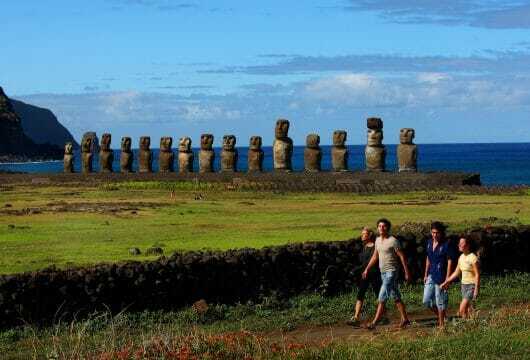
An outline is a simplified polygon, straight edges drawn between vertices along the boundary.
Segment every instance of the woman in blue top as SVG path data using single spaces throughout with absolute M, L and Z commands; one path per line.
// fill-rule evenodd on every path
M 456 260 L 456 251 L 445 238 L 445 232 L 446 226 L 440 222 L 436 221 L 431 224 L 431 237 L 427 242 L 427 256 L 425 265 L 424 280 L 425 285 L 423 299 L 423 304 L 437 315 L 439 328 L 445 326 L 445 319 L 448 303 L 448 293 L 441 286 L 451 274 Z

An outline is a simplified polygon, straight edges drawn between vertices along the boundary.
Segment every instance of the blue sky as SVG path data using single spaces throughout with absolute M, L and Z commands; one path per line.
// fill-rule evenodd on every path
M 365 117 L 381 116 L 385 123 L 385 143 L 396 143 L 400 127 L 416 127 L 417 143 L 460 142 L 530 142 L 530 1 L 460 1 L 405 0 L 269 1 L 262 3 L 243 1 L 104 0 L 82 1 L 13 2 L 3 4 L 2 44 L 0 48 L 0 84 L 9 96 L 52 110 L 78 139 L 84 131 L 112 132 L 116 147 L 120 136 L 191 136 L 196 144 L 201 133 L 212 132 L 218 144 L 224 134 L 236 134 L 239 144 L 246 145 L 251 135 L 262 135 L 265 144 L 272 143 L 275 120 L 282 116 L 291 120 L 291 136 L 297 144 L 303 144 L 307 133 L 320 133 L 323 144 L 330 144 L 333 129 L 348 130 L 350 144 L 363 144 L 366 136 Z

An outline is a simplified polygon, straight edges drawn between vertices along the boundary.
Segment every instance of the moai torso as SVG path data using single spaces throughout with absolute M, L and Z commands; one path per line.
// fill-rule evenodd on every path
M 172 137 L 162 137 L 160 141 L 159 164 L 159 172 L 174 172 L 174 155 L 172 149 Z
M 317 172 L 321 171 L 321 161 L 322 155 L 321 150 L 319 145 L 320 141 L 319 135 L 315 134 L 309 134 L 306 139 L 306 147 L 304 150 L 304 165 L 305 171 L 312 172 Z
M 120 165 L 120 169 L 122 173 L 131 173 L 132 171 L 132 165 L 134 156 L 131 150 L 132 141 L 130 137 L 122 137 L 121 142 Z
M 213 172 L 215 154 L 213 150 L 213 146 L 214 136 L 210 134 L 202 134 L 201 137 L 201 149 L 199 155 L 199 172 L 204 173 Z
M 237 171 L 238 152 L 235 147 L 236 143 L 236 137 L 233 135 L 227 135 L 223 137 L 223 145 L 221 155 L 221 172 L 233 172 Z
M 347 149 L 345 143 L 347 139 L 347 132 L 342 130 L 338 130 L 333 133 L 332 161 L 332 170 L 336 172 L 344 171 L 348 171 L 348 158 L 349 154 Z
M 400 143 L 397 149 L 399 172 L 417 172 L 417 146 L 413 142 L 415 135 L 415 130 L 411 128 L 404 128 L 400 130 Z
M 92 139 L 91 137 L 87 137 L 85 138 L 84 138 L 81 145 L 81 149 L 82 153 L 81 152 L 82 168 L 82 173 L 91 173 L 93 168 Z
M 64 153 L 64 172 L 67 173 L 73 173 L 74 171 L 74 160 L 73 149 L 73 145 L 70 141 L 65 144 Z
M 112 166 L 114 158 L 113 152 L 110 147 L 111 145 L 111 134 L 105 133 L 101 136 L 100 147 L 99 157 L 100 169 L 101 172 L 112 172 Z
M 273 156 L 274 170 L 292 171 L 292 162 L 293 142 L 288 136 L 289 125 L 289 121 L 284 119 L 280 119 L 276 122 L 275 135 L 275 139 L 273 145 Z
M 187 137 L 182 137 L 179 141 L 179 152 L 178 156 L 179 168 L 179 173 L 193 172 L 193 163 L 194 157 L 191 146 L 192 146 L 192 142 L 191 138 Z
M 367 120 L 368 132 L 368 138 L 367 145 L 365 150 L 366 171 L 385 171 L 386 167 L 386 150 L 382 142 L 383 140 L 383 124 L 381 119 L 377 118 L 370 118 Z
M 140 141 L 139 146 L 140 147 L 139 154 L 139 173 L 148 173 L 152 172 L 152 152 L 150 149 L 150 137 L 146 136 L 142 136 L 144 137 L 140 137 Z
M 262 149 L 262 138 L 259 136 L 252 136 L 250 139 L 248 154 L 248 172 L 259 172 L 263 171 L 263 167 L 264 153 Z

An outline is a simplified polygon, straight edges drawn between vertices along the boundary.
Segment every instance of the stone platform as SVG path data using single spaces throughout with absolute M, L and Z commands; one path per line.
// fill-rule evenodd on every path
M 228 172 L 226 173 L 190 173 L 186 174 L 172 173 L 137 173 L 125 174 L 117 173 L 63 174 L 0 174 L 0 184 L 24 184 L 36 186 L 41 186 L 64 184 L 95 186 L 111 182 L 134 181 L 192 181 L 200 183 L 207 183 L 222 184 L 226 190 L 303 191 L 371 193 L 376 192 L 392 192 L 480 186 L 480 174 L 443 172 L 421 173 L 400 173 L 382 172 L 378 173 L 364 172 L 322 172 L 316 173 L 294 172 L 275 172 L 253 173 Z

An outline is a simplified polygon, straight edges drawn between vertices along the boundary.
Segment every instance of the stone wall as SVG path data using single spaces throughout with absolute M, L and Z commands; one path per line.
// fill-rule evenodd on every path
M 358 239 L 345 241 L 305 243 L 259 249 L 244 249 L 219 252 L 195 252 L 179 253 L 155 261 L 97 265 L 92 267 L 61 270 L 52 268 L 30 273 L 0 276 L 0 327 L 6 327 L 25 323 L 48 323 L 52 321 L 80 318 L 96 310 L 116 312 L 125 309 L 132 311 L 163 309 L 176 309 L 202 298 L 208 302 L 226 303 L 243 302 L 251 299 L 256 300 L 273 293 L 282 296 L 290 296 L 305 292 L 317 292 L 331 294 L 350 289 L 355 283 L 361 271 L 357 258 L 361 245 Z M 503 273 L 507 271 L 529 271 L 530 226 L 514 228 L 491 228 L 484 230 L 470 231 L 472 237 L 477 240 L 482 258 L 482 267 L 485 273 Z M 413 276 L 417 279 L 422 276 L 421 265 L 424 260 L 425 228 L 418 231 L 404 229 L 400 237 L 405 249 Z M 456 241 L 457 237 L 451 236 L 452 242 Z

